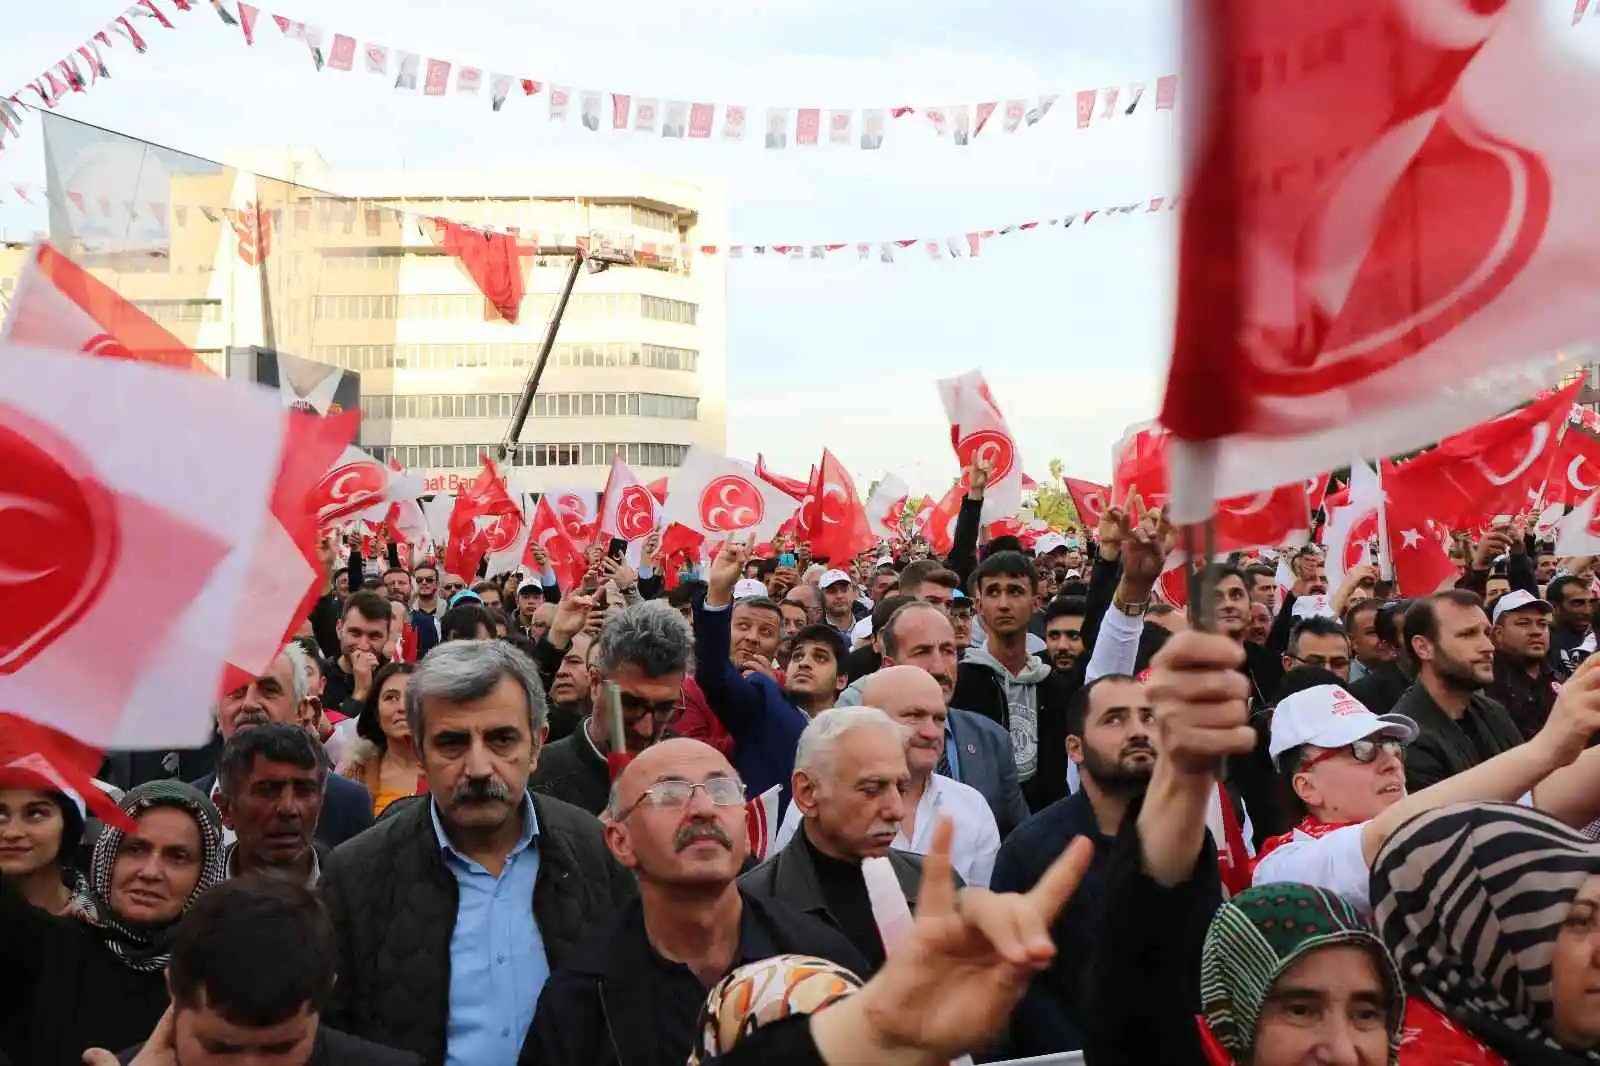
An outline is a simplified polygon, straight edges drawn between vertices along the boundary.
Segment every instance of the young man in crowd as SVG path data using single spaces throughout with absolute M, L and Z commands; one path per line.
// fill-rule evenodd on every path
M 371 591 L 363 590 L 351 594 L 342 606 L 337 629 L 339 656 L 329 664 L 323 699 L 329 709 L 338 711 L 348 718 L 358 717 L 371 688 L 373 676 L 384 663 L 382 653 L 391 636 L 393 621 L 389 601 L 383 596 Z
M 1086 598 L 1081 596 L 1058 596 L 1047 604 L 1043 613 L 1043 632 L 1050 664 L 1058 672 L 1070 672 L 1077 664 L 1084 651 L 1083 633 L 1088 609 Z
M 1551 605 L 1523 589 L 1506 592 L 1491 608 L 1492 636 L 1495 644 L 1494 681 L 1485 691 L 1505 708 L 1525 738 L 1530 739 L 1542 729 L 1561 690 L 1561 684 L 1548 661 Z

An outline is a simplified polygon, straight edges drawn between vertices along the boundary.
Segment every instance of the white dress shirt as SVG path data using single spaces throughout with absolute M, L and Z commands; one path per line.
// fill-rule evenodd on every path
M 922 855 L 931 847 L 934 828 L 939 816 L 948 816 L 954 823 L 951 860 L 953 868 L 967 885 L 987 888 L 1000 843 L 997 824 L 991 809 L 981 793 L 970 786 L 939 774 L 931 774 L 916 808 L 913 835 L 908 839 L 903 830 L 891 845 L 896 849 Z M 802 819 L 798 806 L 791 801 L 775 840 L 775 850 L 785 847 L 799 829 Z

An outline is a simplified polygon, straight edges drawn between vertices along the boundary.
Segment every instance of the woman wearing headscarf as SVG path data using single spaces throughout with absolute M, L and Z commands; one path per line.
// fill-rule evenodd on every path
M 51 914 L 66 916 L 87 912 L 92 906 L 90 884 L 78 865 L 78 847 L 84 836 L 85 811 L 80 798 L 52 788 L 0 788 L 0 872 L 32 906 Z
M 1398 969 L 1373 926 L 1349 900 L 1327 889 L 1290 883 L 1251 887 L 1217 908 L 1198 952 L 1186 948 L 1185 935 L 1217 889 L 1216 851 L 1204 824 L 1219 759 L 1254 746 L 1246 703 L 1249 683 L 1235 672 L 1241 653 L 1215 634 L 1185 632 L 1174 636 L 1157 659 L 1148 690 L 1161 727 L 1158 759 L 1145 796 L 1127 817 L 1110 856 L 1084 1015 L 1089 1021 L 1085 1059 L 1096 1066 L 1225 1066 L 1296 1066 L 1317 1061 L 1349 1065 L 1499 1066 L 1423 1004 L 1407 1005 Z M 1401 1045 L 1419 1026 L 1429 1033 L 1427 1040 Z
M 1424 1000 L 1517 1066 L 1567 1066 L 1600 1062 L 1600 845 L 1542 812 L 1504 803 L 1443 807 L 1404 824 L 1386 843 L 1374 863 L 1371 890 L 1379 931 L 1398 963 L 1414 1000 Z
M 0 973 L 20 1010 L 7 1012 L 6 1024 L 0 1027 L 0 1051 L 29 1066 L 76 1066 L 87 1047 L 126 1047 L 145 1039 L 169 1004 L 163 971 L 168 961 L 167 947 L 181 916 L 199 895 L 225 878 L 221 820 L 217 810 L 200 792 L 181 782 L 160 779 L 131 790 L 118 803 L 135 827 L 130 833 L 108 824 L 95 844 L 89 878 L 91 904 L 88 914 L 58 918 L 30 906 L 7 877 L 0 877 Z

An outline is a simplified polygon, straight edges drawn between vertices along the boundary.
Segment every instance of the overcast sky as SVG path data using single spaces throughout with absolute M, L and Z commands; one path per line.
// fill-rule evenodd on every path
M 315 72 L 304 47 L 284 41 L 264 13 L 254 50 L 198 0 L 172 32 L 141 20 L 151 50 L 139 57 L 122 40 L 106 55 L 114 78 L 66 101 L 63 113 L 227 162 L 246 144 L 297 142 L 318 150 L 334 168 L 386 169 L 606 162 L 713 182 L 728 190 L 730 241 L 748 243 L 847 241 L 953 234 L 1176 193 L 1177 143 L 1173 114 L 1153 109 L 1154 78 L 1177 70 L 1177 0 L 1012 0 L 1000 6 L 945 0 L 751 0 L 732 6 L 705 0 L 593 0 L 555 5 L 509 5 L 480 0 L 288 0 L 267 10 L 395 48 L 556 83 L 658 98 L 750 104 L 752 143 L 683 142 L 549 125 L 543 97 L 492 113 L 483 97 L 422 98 L 360 73 Z M 918 489 L 939 490 L 956 471 L 933 379 L 981 366 L 1016 432 L 1026 471 L 1042 477 L 1052 456 L 1076 476 L 1105 477 L 1112 443 L 1127 424 L 1155 415 L 1171 330 L 1174 216 L 1166 212 L 991 241 L 978 260 L 928 262 L 924 254 L 903 254 L 895 267 L 854 261 L 733 263 L 729 274 L 729 450 L 741 456 L 763 450 L 776 468 L 800 475 L 826 444 L 865 481 L 893 469 Z M 766 151 L 758 141 L 765 106 L 849 107 L 970 103 L 1060 93 L 1054 113 L 1036 127 L 957 148 L 901 120 L 879 151 Z M 100 28 L 119 8 L 99 0 L 52 0 L 10 20 L 0 40 L 0 71 L 22 83 Z M 10 201 L 9 181 L 43 182 L 38 124 L 0 155 L 0 224 L 13 236 L 34 221 Z M 1077 129 L 1076 90 L 1146 81 L 1151 90 L 1136 115 Z M 1566 36 L 1600 39 L 1600 17 Z M 1551 0 L 1553 17 L 1571 17 L 1571 0 Z

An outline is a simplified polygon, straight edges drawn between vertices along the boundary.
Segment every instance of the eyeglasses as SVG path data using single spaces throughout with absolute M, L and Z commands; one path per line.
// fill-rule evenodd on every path
M 1337 673 L 1342 670 L 1347 670 L 1351 664 L 1351 659 L 1347 656 L 1326 656 L 1313 654 L 1305 656 L 1289 656 L 1293 661 L 1304 666 L 1326 669 Z
M 618 691 L 619 700 L 625 716 L 635 720 L 648 714 L 659 722 L 668 722 L 677 718 L 685 708 L 685 699 L 682 694 L 670 700 L 656 701 L 644 700 L 626 691 Z
M 684 809 L 690 804 L 695 791 L 702 789 L 713 805 L 720 807 L 743 805 L 746 797 L 746 786 L 735 777 L 716 777 L 705 782 L 697 783 L 676 779 L 659 781 L 642 792 L 638 800 L 618 815 L 616 821 L 623 821 L 641 806 L 647 805 L 656 810 L 668 811 Z
M 1392 754 L 1403 761 L 1405 756 L 1405 747 L 1400 741 L 1392 739 L 1376 740 L 1364 737 L 1344 747 L 1326 750 L 1303 762 L 1299 770 L 1303 772 L 1310 769 L 1319 763 L 1348 752 L 1355 761 L 1362 764 L 1371 764 L 1382 754 Z

